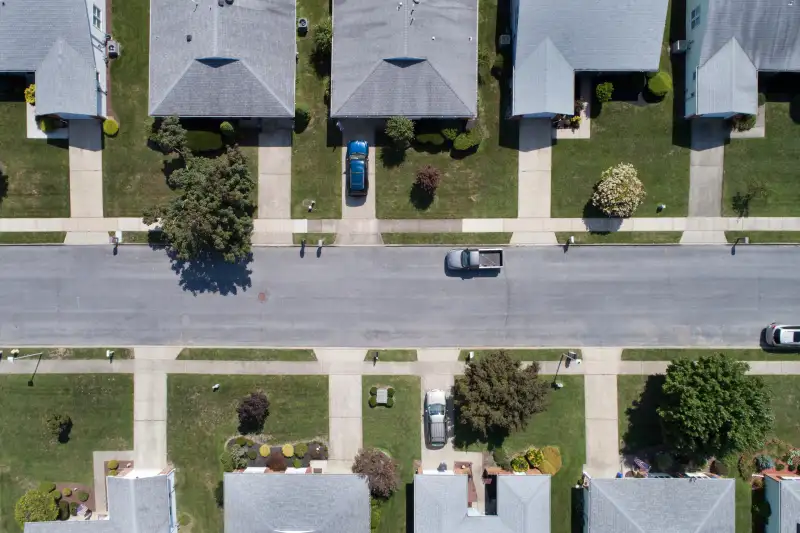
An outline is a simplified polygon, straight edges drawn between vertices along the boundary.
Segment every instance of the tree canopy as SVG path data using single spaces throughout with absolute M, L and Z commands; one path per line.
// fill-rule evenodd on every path
M 261 391 L 256 391 L 242 398 L 237 409 L 240 424 L 239 428 L 242 433 L 249 433 L 258 432 L 262 430 L 269 411 L 269 401 L 266 395 Z
M 52 494 L 48 494 L 38 490 L 31 490 L 24 494 L 17 502 L 15 508 L 15 518 L 20 527 L 24 529 L 25 522 L 35 522 L 54 521 L 58 516 L 58 509 Z
M 677 359 L 669 365 L 662 390 L 662 397 L 657 411 L 662 423 L 665 441 L 678 456 L 690 459 L 724 455 L 738 452 L 755 447 L 765 436 L 772 426 L 773 418 L 770 406 L 770 391 L 760 377 L 746 375 L 749 365 L 718 353 L 695 360 Z
M 397 465 L 395 461 L 380 450 L 373 448 L 361 449 L 354 460 L 352 471 L 367 478 L 371 494 L 375 497 L 380 498 L 388 498 L 399 487 L 399 476 L 397 470 Z
M 456 380 L 454 392 L 454 404 L 458 413 L 459 423 L 467 427 L 485 439 L 491 434 L 504 434 L 524 428 L 531 415 L 542 411 L 546 408 L 549 390 L 549 385 L 538 377 L 539 365 L 535 362 L 523 370 L 520 362 L 512 359 L 507 353 L 500 351 L 468 365 L 464 376 Z

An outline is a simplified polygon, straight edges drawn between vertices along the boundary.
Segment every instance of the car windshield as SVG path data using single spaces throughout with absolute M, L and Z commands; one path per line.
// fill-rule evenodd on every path
M 366 155 L 362 153 L 352 153 L 350 157 L 352 159 L 357 159 L 362 160 L 366 158 Z
M 444 406 L 440 404 L 434 404 L 428 406 L 428 414 L 431 415 L 443 415 L 445 410 L 444 411 Z
M 462 252 L 461 257 L 461 266 L 465 268 L 469 266 L 469 254 L 466 250 Z

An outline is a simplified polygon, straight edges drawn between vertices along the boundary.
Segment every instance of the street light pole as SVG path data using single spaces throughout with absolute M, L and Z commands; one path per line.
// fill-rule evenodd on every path
M 569 367 L 569 361 L 575 361 L 579 365 L 581 364 L 581 360 L 578 357 L 577 353 L 573 351 L 569 351 L 561 354 L 557 368 L 552 385 L 554 388 L 559 389 L 563 388 L 563 383 L 557 382 L 557 378 L 559 370 L 563 360 L 566 356 L 567 362 L 565 363 L 565 367 Z

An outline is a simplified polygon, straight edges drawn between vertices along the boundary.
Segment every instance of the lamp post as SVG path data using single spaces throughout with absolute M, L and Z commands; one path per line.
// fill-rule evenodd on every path
M 557 378 L 560 367 L 566 356 L 567 362 L 565 363 L 565 367 L 569 368 L 569 361 L 575 361 L 579 366 L 581 363 L 581 359 L 579 359 L 577 353 L 573 351 L 569 351 L 561 354 L 557 368 L 552 385 L 554 388 L 559 389 L 563 388 L 563 383 L 557 382 Z
M 16 359 L 22 359 L 39 356 L 38 357 L 37 363 L 33 373 L 30 378 L 28 382 L 28 386 L 31 387 L 34 385 L 34 378 L 36 374 L 44 352 L 29 354 L 18 356 L 19 350 L 15 349 L 10 352 L 14 355 L 10 355 L 7 359 L 12 365 Z

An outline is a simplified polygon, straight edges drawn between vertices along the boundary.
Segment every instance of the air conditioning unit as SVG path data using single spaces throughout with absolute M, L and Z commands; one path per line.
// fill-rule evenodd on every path
M 679 40 L 672 43 L 670 51 L 671 51 L 671 54 L 681 54 L 685 53 L 689 50 L 690 46 L 690 41 L 686 40 Z
M 502 46 L 506 46 L 511 44 L 511 36 L 508 34 L 503 34 L 499 36 L 499 45 Z
M 121 50 L 121 48 L 118 42 L 114 40 L 110 40 L 107 45 L 107 54 L 110 59 L 115 59 L 119 57 Z

